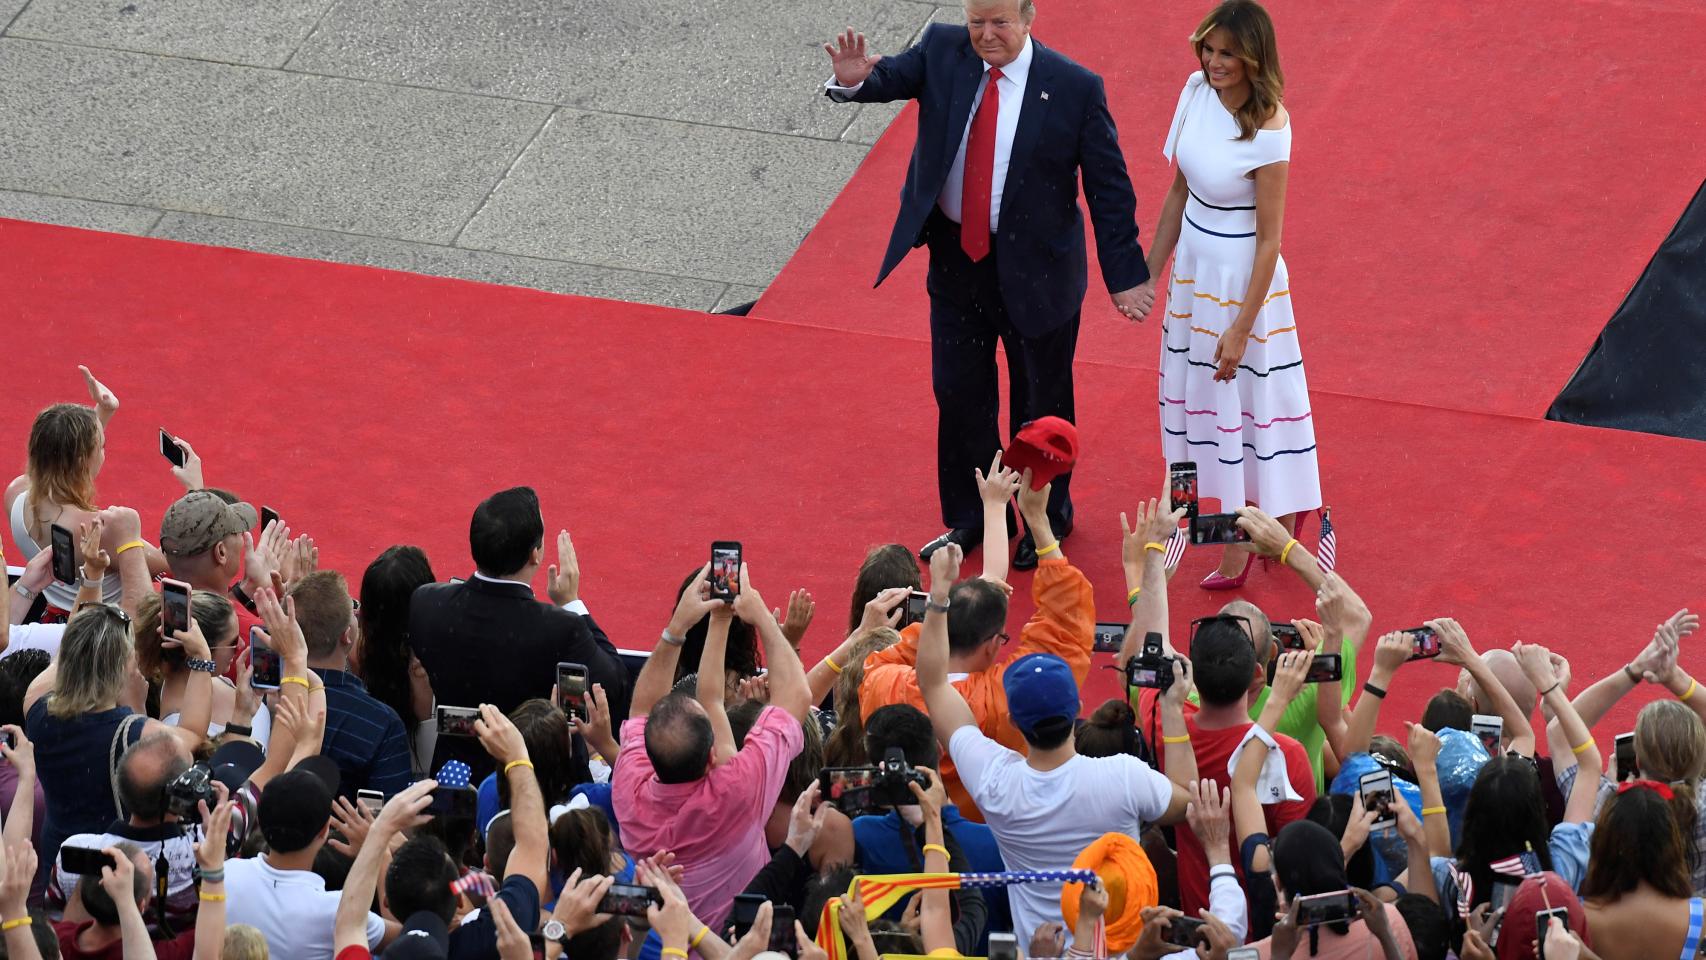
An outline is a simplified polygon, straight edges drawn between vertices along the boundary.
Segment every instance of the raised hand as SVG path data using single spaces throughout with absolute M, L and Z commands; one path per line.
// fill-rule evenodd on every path
M 1151 499 L 1146 503 L 1140 503 L 1134 512 L 1135 521 L 1130 521 L 1125 513 L 1121 512 L 1122 540 L 1122 563 L 1128 567 L 1141 567 L 1144 561 L 1145 544 L 1155 542 L 1165 545 L 1166 541 L 1178 528 L 1178 524 L 1185 514 L 1185 508 L 1170 509 L 1164 500 Z
M 891 628 L 896 627 L 903 612 L 902 606 L 908 599 L 911 590 L 903 586 L 884 589 L 865 605 L 858 632 L 863 632 L 886 626 Z
M 1283 525 L 1257 507 L 1245 506 L 1235 511 L 1239 518 L 1235 524 L 1251 537 L 1251 546 L 1260 554 L 1277 557 L 1283 552 L 1287 543 L 1293 538 Z
M 1033 488 L 1033 478 L 1031 468 L 1026 468 L 1021 477 L 1021 483 L 1016 493 L 1017 505 L 1020 513 L 1030 523 L 1033 517 L 1045 522 L 1052 484 L 1046 484 L 1039 490 Z
M 183 453 L 184 461 L 182 466 L 173 465 L 169 471 L 177 479 L 187 492 L 203 489 L 205 485 L 202 460 L 189 443 L 180 437 L 175 437 L 171 442 Z
M 949 543 L 933 552 L 930 559 L 931 591 L 933 595 L 945 595 L 959 577 L 960 569 L 964 556 L 962 548 L 957 543 Z
M 713 610 L 726 605 L 724 600 L 710 598 L 708 579 L 711 565 L 706 562 L 683 592 L 669 622 L 668 631 L 672 637 L 682 637 Z
M 513 722 L 492 704 L 480 704 L 479 709 L 480 716 L 473 726 L 482 746 L 500 767 L 529 758 L 528 749 L 524 738 Z
M 1327 635 L 1325 628 L 1317 622 L 1300 617 L 1292 622 L 1306 646 L 1305 649 L 1311 653 L 1331 652 L 1325 650 Z
M 283 663 L 305 663 L 307 655 L 306 641 L 296 618 L 293 598 L 286 596 L 281 603 L 278 595 L 269 586 L 255 595 L 257 610 L 265 626 L 265 641 L 268 647 L 278 652 Z
M 613 733 L 611 713 L 606 693 L 601 683 L 594 683 L 586 700 L 587 719 L 583 721 L 573 718 L 568 721 L 572 733 L 580 734 L 588 743 L 603 756 L 607 763 L 613 763 L 616 759 L 614 751 L 606 755 L 605 751 L 616 743 Z
M 1375 821 L 1379 816 L 1378 811 L 1365 809 L 1360 792 L 1353 795 L 1353 807 L 1341 838 L 1341 849 L 1346 862 L 1365 844 Z M 1399 804 L 1404 804 L 1400 799 Z
M 102 579 L 111 564 L 111 556 L 101 545 L 105 524 L 98 514 L 95 519 L 80 525 L 81 544 L 80 548 L 84 577 L 92 581 Z
M 1287 651 L 1280 655 L 1273 682 L 1269 701 L 1289 704 L 1294 700 L 1303 687 L 1305 677 L 1313 659 L 1313 653 L 1301 651 Z
M 1557 681 L 1548 649 L 1538 644 L 1516 643 L 1512 649 L 1520 667 L 1537 693 L 1544 694 L 1552 688 Z
M 1323 625 L 1344 635 L 1356 635 L 1358 641 L 1366 633 L 1372 623 L 1372 616 L 1366 604 L 1354 590 L 1337 574 L 1329 572 L 1324 575 L 1323 584 L 1317 592 L 1316 609 Z
M 1191 799 L 1186 810 L 1187 820 L 1203 849 L 1209 851 L 1224 851 L 1228 848 L 1231 826 L 1230 788 L 1220 789 L 1214 779 L 1204 779 L 1200 781 L 1193 780 L 1186 786 Z
M 372 828 L 374 819 L 365 806 L 359 803 L 351 803 L 347 798 L 339 797 L 334 802 L 332 819 L 337 831 L 346 839 L 329 838 L 327 842 L 333 849 L 353 859 L 357 856 Z
M 571 536 L 566 529 L 561 529 L 556 540 L 558 562 L 548 567 L 547 591 L 553 603 L 562 606 L 577 600 L 579 596 L 580 569 Z
M 278 573 L 286 588 L 290 587 L 318 569 L 319 553 L 314 541 L 310 536 L 304 534 L 287 542 L 280 541 L 282 549 L 279 556 Z
M 781 625 L 782 631 L 791 646 L 798 648 L 815 614 L 815 603 L 810 593 L 803 588 L 792 591 L 785 613 L 781 608 L 773 609 L 772 614 Z
M 1408 662 L 1414 651 L 1414 644 L 1408 634 L 1400 631 L 1395 631 L 1382 636 L 1376 643 L 1373 667 L 1371 673 L 1383 679 L 1389 679 L 1401 667 Z
M 1021 474 L 1001 464 L 1001 451 L 998 450 L 992 459 L 988 474 L 974 467 L 974 474 L 981 499 L 985 503 L 1005 506 L 1018 490 L 1021 480 Z
M 1024 957 L 1062 957 L 1066 949 L 1066 933 L 1064 924 L 1060 921 L 1051 921 L 1042 925 L 1035 930 Z
M 1441 618 L 1428 621 L 1424 624 L 1434 629 L 1441 643 L 1442 652 L 1436 659 L 1441 663 L 1463 667 L 1479 657 L 1463 628 L 1453 618 Z
M 188 630 L 171 630 L 171 639 L 162 642 L 162 647 L 175 646 L 182 649 L 186 656 L 195 659 L 210 659 L 211 655 L 209 647 L 198 621 L 192 616 L 188 623 Z M 162 628 L 164 629 L 165 612 L 163 608 L 162 613 Z
M 1441 742 L 1438 735 L 1421 724 L 1407 721 L 1405 725 L 1407 733 L 1407 749 L 1413 768 L 1418 771 L 1435 765 L 1441 748 Z
M 751 584 L 749 574 L 749 565 L 743 562 L 739 570 L 739 591 L 732 604 L 734 612 L 742 621 L 755 627 L 763 623 L 770 615 L 770 611 L 759 592 Z
M 849 27 L 833 41 L 824 44 L 825 51 L 830 55 L 837 84 L 844 87 L 852 87 L 864 82 L 882 57 L 868 52 L 865 36 Z
M 552 917 L 563 924 L 568 935 L 572 936 L 608 922 L 612 915 L 597 912 L 597 908 L 614 880 L 611 876 L 597 874 L 581 877 L 581 869 L 577 867 L 567 878 L 564 887 L 552 912 Z
M 814 780 L 808 788 L 800 793 L 791 810 L 785 842 L 797 854 L 803 857 L 814 843 L 824 824 L 830 804 L 817 805 L 821 786 Z
M 120 401 L 110 389 L 93 375 L 88 366 L 79 364 L 78 369 L 81 373 L 92 402 L 96 408 L 100 422 L 105 425 L 120 406 Z

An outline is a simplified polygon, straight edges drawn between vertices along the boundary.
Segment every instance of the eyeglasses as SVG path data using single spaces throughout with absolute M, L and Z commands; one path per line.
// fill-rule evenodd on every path
M 996 635 L 1004 646 L 1006 644 L 1012 639 L 1007 632 L 1001 632 Z

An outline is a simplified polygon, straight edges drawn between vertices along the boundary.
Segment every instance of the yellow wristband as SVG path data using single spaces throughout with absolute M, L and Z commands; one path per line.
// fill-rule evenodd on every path
M 708 926 L 702 925 L 698 932 L 691 939 L 690 947 L 696 950 L 700 943 L 708 933 Z
M 114 551 L 113 556 L 117 557 L 132 549 L 149 546 L 146 541 L 138 539 L 123 544 Z
M 222 893 L 212 894 L 203 892 L 199 894 L 199 900 L 209 902 L 223 902 L 227 900 L 227 895 Z
M 295 676 L 285 676 L 280 679 L 281 685 L 286 684 L 298 684 L 309 690 L 312 690 L 312 686 L 306 678 Z
M 534 765 L 530 759 L 519 759 L 510 762 L 505 765 L 502 772 L 507 775 L 510 770 L 519 766 L 524 766 L 530 769 L 534 769 Z
M 33 918 L 28 916 L 5 921 L 0 924 L 0 931 L 9 931 L 21 927 L 28 926 L 33 924 Z
M 672 947 L 664 947 L 660 952 L 661 956 L 667 957 L 672 956 L 678 957 L 682 960 L 687 960 L 688 955 L 687 952 L 681 949 Z
M 1425 817 L 1435 815 L 1442 815 L 1447 813 L 1447 808 L 1441 804 L 1441 806 L 1425 807 L 1421 810 L 1421 815 Z
M 1298 545 L 1297 539 L 1291 539 L 1282 550 L 1279 558 L 1282 565 L 1286 563 L 1290 550 Z
M 1694 694 L 1698 685 L 1697 680 L 1691 678 L 1691 684 L 1689 689 L 1683 694 L 1678 697 L 1679 701 L 1684 702 L 1688 701 Z
M 836 664 L 832 657 L 826 656 L 823 661 L 836 675 L 843 673 L 844 668 Z
M 1572 747 L 1572 753 L 1578 756 L 1590 748 L 1595 746 L 1595 739 L 1591 737 L 1579 746 Z
M 933 851 L 940 852 L 944 858 L 948 858 L 950 855 L 947 849 L 943 845 L 931 843 L 932 844 L 926 844 L 921 848 L 923 852 L 927 854 Z
M 1191 740 L 1191 736 L 1188 734 L 1176 736 L 1163 736 L 1163 740 L 1164 744 L 1174 744 L 1189 743 Z
M 1036 550 L 1036 554 L 1039 558 L 1059 550 L 1059 546 L 1058 540 L 1045 547 Z
M 1151 550 L 1165 555 L 1166 549 L 1164 544 L 1157 542 L 1148 542 L 1143 546 L 1146 551 Z

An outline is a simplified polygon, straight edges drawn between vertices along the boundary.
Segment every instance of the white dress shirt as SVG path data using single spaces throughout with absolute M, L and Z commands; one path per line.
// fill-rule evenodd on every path
M 532 584 L 520 581 L 491 577 L 475 571 L 473 575 L 476 579 L 495 584 L 507 584 L 525 587 L 531 594 Z M 590 616 L 589 609 L 583 601 L 578 598 L 563 605 L 563 609 L 585 616 Z
M 1022 49 L 1013 62 L 1002 68 L 1002 78 L 996 83 L 999 94 L 990 214 L 991 232 L 998 230 L 1003 190 L 1033 54 L 1032 42 L 1027 35 Z M 966 150 L 970 129 L 987 86 L 987 74 L 991 67 L 986 61 L 983 65 L 985 78 L 980 80 L 953 162 L 939 197 L 938 205 L 947 217 L 957 223 L 962 221 L 962 196 Z M 847 87 L 838 85 L 833 76 L 824 85 L 838 99 L 850 99 L 864 83 Z

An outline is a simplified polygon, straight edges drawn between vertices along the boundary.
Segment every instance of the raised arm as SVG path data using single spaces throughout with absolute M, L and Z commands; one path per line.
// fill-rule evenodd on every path
M 1572 791 L 1566 802 L 1564 822 L 1583 823 L 1592 818 L 1603 771 L 1603 758 L 1589 730 L 1571 704 L 1561 678 L 1556 676 L 1548 650 L 1541 645 L 1518 643 L 1512 649 L 1523 672 L 1552 711 L 1565 745 L 1573 756 L 1578 767 Z M 1555 751 L 1553 756 L 1555 773 L 1563 773 L 1562 754 Z
M 196 858 L 201 878 L 194 950 L 194 960 L 220 960 L 226 927 L 226 894 L 223 880 L 227 839 L 229 835 L 233 804 L 223 784 L 216 784 L 217 802 L 213 810 L 209 810 L 205 801 L 199 803 L 201 818 L 205 826 L 203 836 L 196 848 Z
M 725 606 L 724 601 L 710 598 L 707 580 L 711 564 L 707 562 L 683 592 L 667 626 L 636 680 L 630 706 L 630 719 L 647 715 L 652 707 L 669 693 L 674 684 L 676 670 L 686 633 L 712 610 Z
M 983 509 L 983 578 L 1005 584 L 1009 570 L 1009 540 L 1007 522 L 1008 505 L 1020 486 L 1020 473 L 1001 465 L 1001 451 L 997 451 L 991 463 L 989 473 L 974 469 Z
M 212 713 L 212 671 L 192 669 L 188 671 L 179 724 L 171 729 L 192 751 L 205 740 Z M 191 616 L 187 631 L 172 631 L 170 644 L 177 646 L 190 661 L 202 661 L 204 665 L 211 665 L 211 652 L 197 620 Z
M 811 702 L 818 703 L 833 689 L 841 673 L 851 665 L 849 658 L 869 630 L 885 626 L 894 628 L 900 617 L 895 611 L 909 598 L 910 590 L 904 586 L 884 589 L 866 604 L 861 624 L 834 650 L 810 669 L 807 674 Z
M 931 591 L 924 620 L 920 630 L 915 670 L 918 684 L 938 739 L 945 746 L 956 731 L 963 726 L 975 726 L 975 717 L 959 691 L 948 682 L 949 660 L 947 614 L 952 586 L 957 579 L 964 555 L 957 544 L 949 544 L 932 553 L 930 563 Z
M 1302 546 L 1284 526 L 1258 508 L 1247 506 L 1234 511 L 1239 515 L 1238 526 L 1251 536 L 1252 545 L 1261 555 L 1284 559 L 1282 564 L 1297 574 L 1312 591 L 1319 591 L 1325 581 L 1325 575 L 1312 553 Z
M 430 822 L 431 818 L 423 814 L 431 801 L 431 792 L 438 786 L 435 780 L 427 779 L 415 783 L 389 800 L 373 823 L 367 839 L 352 864 L 342 887 L 334 924 L 334 955 L 352 947 L 369 947 L 368 920 L 381 872 L 392 842 L 401 832 Z
M 1260 738 L 1252 738 L 1244 746 L 1234 770 L 1232 786 L 1233 821 L 1237 826 L 1238 849 L 1242 850 L 1249 838 L 1266 830 L 1265 814 L 1256 788 L 1270 749 Z M 1256 724 L 1271 734 L 1289 706 L 1301 690 L 1313 655 L 1304 651 L 1288 651 L 1280 655 L 1270 693 Z M 1270 870 L 1270 853 L 1265 847 L 1253 854 L 1251 867 L 1258 872 Z
M 115 907 L 120 921 L 123 960 L 155 960 L 155 952 L 146 923 L 137 904 L 133 882 L 135 864 L 128 853 L 110 845 L 102 850 L 112 859 L 114 866 L 102 867 L 100 877 L 84 876 L 79 883 L 98 880 L 102 889 L 107 893 Z
M 549 845 L 546 805 L 525 740 L 513 722 L 492 704 L 481 704 L 475 730 L 483 747 L 492 757 L 509 787 L 510 807 L 515 845 L 505 867 L 505 879 L 512 876 L 526 876 L 540 891 L 549 890 L 547 865 Z
M 1597 725 L 1616 703 L 1643 681 L 1664 683 L 1670 677 L 1680 639 L 1693 633 L 1698 628 L 1699 618 L 1683 608 L 1657 627 L 1653 638 L 1633 660 L 1602 678 L 1573 699 L 1573 705 L 1582 722 L 1590 728 Z M 1696 712 L 1706 710 L 1706 703 L 1689 699 Z
M 1335 745 L 1335 753 L 1343 759 L 1355 753 L 1367 751 L 1376 727 L 1381 706 L 1396 673 L 1408 660 L 1413 651 L 1412 640 L 1401 631 L 1383 635 L 1377 642 L 1369 676 L 1352 710 L 1343 744 L 1343 752 Z
M 4 928 L 3 940 L 9 960 L 43 960 L 32 932 L 27 900 L 37 865 L 37 856 L 27 835 L 22 841 L 4 843 L 4 864 L 0 871 L 0 921 Z
M 1437 770 L 1437 758 L 1440 751 L 1440 741 L 1437 735 L 1420 724 L 1406 721 L 1408 751 L 1417 782 L 1422 803 L 1422 821 L 1427 842 L 1427 855 L 1449 857 L 1453 854 L 1448 817 Z
M 119 573 L 121 585 L 121 607 L 134 618 L 141 600 L 152 588 L 152 580 L 149 568 L 147 547 L 124 549 L 124 545 L 142 541 L 140 517 L 134 509 L 114 505 L 100 512 L 108 544 L 115 544 L 113 555 Z
M 878 102 L 915 98 L 923 91 L 925 80 L 924 46 L 931 36 L 932 27 L 926 27 L 925 33 L 918 44 L 898 55 L 887 57 L 869 52 L 865 36 L 849 28 L 823 47 L 830 57 L 833 75 L 826 93 L 835 101 Z
M 3 834 L 0 839 L 8 846 L 20 841 L 27 845 L 32 842 L 35 789 L 37 777 L 33 744 L 26 735 L 21 725 L 6 724 L 0 729 L 11 736 L 13 743 L 9 746 L 0 743 L 0 754 L 13 769 L 16 780 L 13 801 L 5 817 Z
M 1348 737 L 1348 724 L 1344 708 L 1342 683 L 1321 684 L 1317 692 L 1316 703 L 1316 720 L 1324 735 L 1325 741 L 1335 757 L 1343 757 L 1349 755 L 1344 752 Z M 1344 644 L 1335 645 L 1328 630 L 1321 624 L 1311 620 L 1300 618 L 1293 622 L 1311 653 L 1338 653 L 1343 656 Z M 1351 668 L 1346 657 L 1346 671 Z
M 812 703 L 805 671 L 799 657 L 760 594 L 751 584 L 747 565 L 742 564 L 740 572 L 741 583 L 740 592 L 734 602 L 734 613 L 757 630 L 764 647 L 770 704 L 786 711 L 800 721 L 806 718 Z
M 1122 671 L 1129 660 L 1140 652 L 1143 638 L 1148 633 L 1160 633 L 1165 651 L 1172 653 L 1168 629 L 1169 612 L 1164 564 L 1167 540 L 1177 529 L 1185 508 L 1173 509 L 1167 497 L 1138 504 L 1133 523 L 1122 512 L 1122 566 L 1124 570 L 1131 620 L 1115 661 Z
M 1442 663 L 1460 666 L 1466 669 L 1483 691 L 1493 699 L 1495 708 L 1503 720 L 1504 733 L 1511 739 L 1509 750 L 1523 756 L 1534 757 L 1535 739 L 1530 721 L 1471 644 L 1464 630 L 1453 618 L 1442 618 L 1425 623 L 1435 630 L 1441 642 L 1442 652 L 1437 659 Z
M 929 781 L 929 789 L 909 780 L 908 787 L 917 799 L 923 822 L 925 841 L 923 866 L 925 873 L 949 873 L 949 859 L 945 842 L 942 814 L 942 808 L 947 802 L 944 788 L 938 773 L 929 767 L 917 767 L 917 771 Z M 945 889 L 928 889 L 923 892 L 920 911 L 921 931 L 925 953 L 935 955 L 938 950 L 957 950 L 949 892 Z
M 1170 653 L 1174 677 L 1172 684 L 1158 695 L 1156 707 L 1160 715 L 1163 744 L 1163 754 L 1168 778 L 1174 785 L 1175 800 L 1182 799 L 1181 792 L 1197 783 L 1198 772 L 1193 743 L 1183 715 L 1183 706 L 1194 688 L 1193 663 L 1187 656 Z
M 710 621 L 698 666 L 696 696 L 705 710 L 713 732 L 712 763 L 718 764 L 733 756 L 737 750 L 735 739 L 725 706 L 727 684 L 725 669 L 727 641 L 734 612 L 726 606 L 711 612 Z

